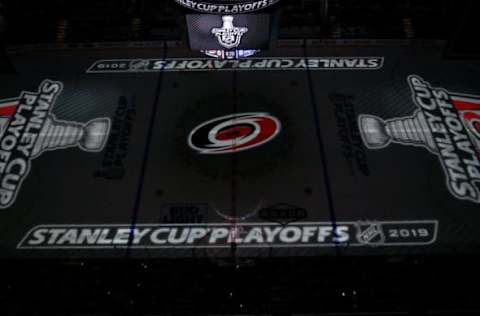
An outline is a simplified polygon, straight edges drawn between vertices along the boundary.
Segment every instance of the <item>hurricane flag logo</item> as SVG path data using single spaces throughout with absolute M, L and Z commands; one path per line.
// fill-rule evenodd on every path
M 188 138 L 188 143 L 191 148 L 202 154 L 229 154 L 247 150 L 260 146 L 272 140 L 278 135 L 281 130 L 281 124 L 279 120 L 273 116 L 267 113 L 254 112 L 250 113 L 234 114 L 221 117 L 205 122 L 193 129 Z

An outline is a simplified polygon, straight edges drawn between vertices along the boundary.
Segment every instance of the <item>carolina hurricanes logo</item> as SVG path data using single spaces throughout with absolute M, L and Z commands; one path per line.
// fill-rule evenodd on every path
M 229 154 L 254 148 L 264 144 L 272 140 L 277 136 L 281 129 L 281 124 L 279 120 L 267 113 L 260 113 L 255 112 L 249 113 L 234 114 L 217 118 L 203 123 L 196 127 L 190 134 L 188 138 L 188 143 L 191 148 L 202 154 Z
M 471 120 L 472 129 L 475 134 L 479 139 L 480 137 L 480 117 L 476 117 L 476 118 Z
M 452 98 L 457 109 L 462 112 L 462 117 L 467 126 L 474 135 L 480 140 L 480 100 L 474 98 L 463 96 L 457 96 Z

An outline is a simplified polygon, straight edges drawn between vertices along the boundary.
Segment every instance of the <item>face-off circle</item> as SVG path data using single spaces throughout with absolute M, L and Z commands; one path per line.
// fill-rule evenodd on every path
M 272 140 L 278 135 L 281 130 L 281 123 L 277 118 L 267 113 L 256 112 L 248 113 L 234 114 L 217 118 L 203 123 L 193 129 L 188 138 L 188 143 L 191 148 L 202 154 L 208 154 L 212 155 L 221 154 L 230 154 L 251 149 L 262 145 Z

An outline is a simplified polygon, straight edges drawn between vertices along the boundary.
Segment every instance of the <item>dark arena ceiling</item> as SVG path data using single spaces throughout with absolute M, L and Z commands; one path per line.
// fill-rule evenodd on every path
M 44 42 L 84 42 L 121 41 L 184 40 L 186 35 L 183 15 L 186 11 L 173 1 L 141 0 L 61 0 L 36 1 L 24 0 L 3 0 L 1 10 L 9 28 L 5 40 L 11 44 L 20 44 Z M 281 0 L 281 19 L 278 37 L 282 39 L 295 38 L 377 38 L 400 39 L 408 38 L 429 39 L 447 39 L 456 34 L 461 26 L 466 31 L 469 15 L 475 15 L 476 1 L 458 0 L 397 0 L 393 1 L 371 0 Z
M 322 39 L 439 39 L 448 40 L 447 57 L 478 57 L 480 50 L 478 42 L 473 40 L 477 35 L 477 27 L 476 14 L 480 8 L 477 0 L 397 0 L 393 1 L 373 0 L 282 0 L 281 4 L 275 5 L 272 10 L 278 11 L 279 25 L 276 36 L 278 40 L 311 38 Z M 45 43 L 117 42 L 128 41 L 179 41 L 187 46 L 188 39 L 184 14 L 188 11 L 173 1 L 141 0 L 83 0 L 55 0 L 42 1 L 20 0 L 2 0 L 0 4 L 0 33 L 3 33 L 3 42 L 9 45 L 17 45 Z
M 480 0 L 281 0 L 264 10 L 235 16 L 235 26 L 246 28 L 246 20 L 260 29 L 266 25 L 257 47 L 241 47 L 259 54 L 243 59 L 217 60 L 202 53 L 211 49 L 224 59 L 228 49 L 205 47 L 197 18 L 200 14 L 170 0 L 0 0 L 0 315 L 480 315 L 480 196 L 467 196 L 448 173 L 462 168 L 441 155 L 452 154 L 433 145 L 426 123 L 443 118 L 416 104 L 412 94 L 448 95 L 448 101 L 466 112 L 463 122 L 480 136 Z M 28 172 L 16 185 L 4 182 L 5 124 L 19 113 L 19 104 L 33 95 L 44 95 L 43 105 L 55 106 L 36 136 L 54 139 L 28 158 Z M 239 226 L 253 240 L 253 229 L 300 231 L 307 247 L 273 239 L 257 248 L 231 241 Z M 216 143 L 238 134 L 250 136 L 267 125 L 265 138 L 237 159 L 236 150 L 216 151 Z M 163 246 L 183 228 L 199 244 Z M 135 246 L 136 227 L 160 242 Z M 66 130 L 76 139 L 62 148 L 54 137 Z M 213 27 L 224 31 L 229 20 L 212 14 Z M 219 248 L 208 244 L 214 231 L 224 236 Z M 479 179 L 459 183 L 480 193 Z M 343 229 L 352 231 L 351 242 L 338 242 Z M 474 176 L 480 139 L 470 161 Z M 240 117 L 244 124 L 227 128 Z M 81 242 L 77 234 L 92 233 Z M 206 34 L 216 40 L 209 25 Z

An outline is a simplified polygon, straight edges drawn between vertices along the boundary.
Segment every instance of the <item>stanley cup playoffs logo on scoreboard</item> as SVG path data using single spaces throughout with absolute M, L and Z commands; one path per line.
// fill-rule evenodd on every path
M 245 33 L 249 31 L 247 27 L 237 27 L 233 25 L 234 16 L 223 16 L 222 18 L 223 24 L 221 28 L 213 28 L 211 33 L 216 36 L 220 45 L 228 49 L 235 48 L 239 46 L 242 38 Z
M 110 118 L 102 118 L 94 119 L 85 124 L 74 122 L 57 120 L 55 116 L 51 111 L 63 88 L 63 83 L 44 79 L 37 92 L 23 91 L 17 99 L 0 100 L 0 209 L 6 209 L 14 203 L 20 190 L 23 180 L 29 175 L 31 161 L 47 151 L 76 147 L 84 151 L 93 152 L 98 152 L 102 150 L 108 137 L 110 129 Z
M 359 120 L 359 125 L 365 145 L 371 149 L 378 149 L 387 147 L 390 143 L 421 147 L 425 148 L 438 157 L 446 175 L 449 190 L 458 199 L 480 203 L 480 96 L 464 95 L 450 92 L 444 89 L 433 87 L 419 76 L 412 75 L 407 78 L 412 92 L 414 102 L 418 108 L 412 116 L 387 120 L 387 121 L 372 115 L 360 115 Z

